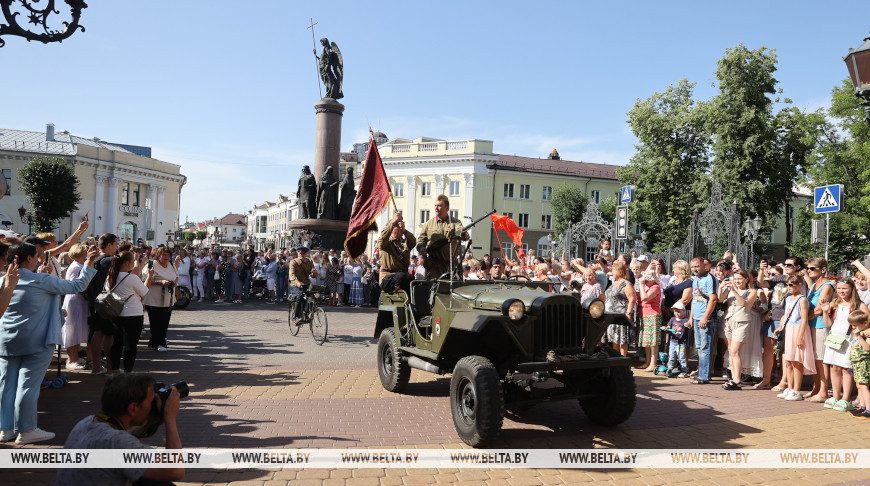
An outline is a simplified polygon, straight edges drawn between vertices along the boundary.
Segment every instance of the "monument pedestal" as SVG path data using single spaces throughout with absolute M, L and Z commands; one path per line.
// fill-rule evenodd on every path
M 339 160 L 340 162 L 341 129 L 344 105 L 330 98 L 325 98 L 315 103 L 316 115 L 316 129 L 314 163 L 314 175 L 319 182 L 326 167 L 333 167 L 333 176 L 340 179 Z
M 298 219 L 287 223 L 288 228 L 307 231 L 312 235 L 312 249 L 320 249 L 325 250 L 334 249 L 339 254 L 344 248 L 344 241 L 346 237 L 349 223 L 345 221 L 317 219 Z

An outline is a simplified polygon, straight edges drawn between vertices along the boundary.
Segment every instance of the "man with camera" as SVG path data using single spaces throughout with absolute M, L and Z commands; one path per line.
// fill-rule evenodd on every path
M 183 383 L 155 390 L 155 380 L 147 374 L 123 374 L 105 382 L 102 394 L 100 413 L 85 418 L 76 424 L 64 445 L 65 449 L 151 449 L 138 440 L 162 422 L 166 428 L 165 449 L 181 449 L 182 445 L 176 422 L 176 417 L 180 407 L 181 394 L 178 389 Z M 148 484 L 170 484 L 169 481 L 183 479 L 185 472 L 184 467 L 168 468 L 148 468 L 142 466 L 129 468 L 104 469 L 96 468 L 92 469 L 76 468 L 58 470 L 56 485 L 125 485 L 145 479 Z

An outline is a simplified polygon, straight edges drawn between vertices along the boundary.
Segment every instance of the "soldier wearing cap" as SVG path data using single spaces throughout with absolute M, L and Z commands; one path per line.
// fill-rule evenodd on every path
M 298 256 L 290 262 L 289 275 L 290 281 L 298 290 L 294 292 L 297 296 L 300 290 L 307 290 L 310 285 L 310 276 L 316 275 L 313 263 L 308 257 L 308 248 L 304 246 L 296 247 Z M 302 309 L 298 304 L 298 299 L 294 299 L 293 304 L 293 312 L 296 317 L 300 317 L 298 312 Z
M 416 244 L 416 239 L 412 233 L 405 228 L 401 213 L 397 211 L 382 231 L 378 240 L 379 257 L 382 268 L 380 275 L 380 281 L 391 274 L 406 274 L 400 278 L 403 282 L 407 279 L 407 275 L 411 262 L 410 251 Z
M 455 260 L 459 255 L 459 238 L 468 240 L 468 234 L 463 232 L 463 226 L 459 220 L 449 215 L 449 199 L 441 193 L 436 199 L 434 205 L 435 217 L 424 223 L 417 240 L 417 246 L 418 252 L 426 257 L 425 266 L 427 273 L 428 279 L 438 279 L 445 273 L 449 272 L 451 267 L 451 255 Z M 454 261 L 452 266 L 458 266 L 458 262 Z

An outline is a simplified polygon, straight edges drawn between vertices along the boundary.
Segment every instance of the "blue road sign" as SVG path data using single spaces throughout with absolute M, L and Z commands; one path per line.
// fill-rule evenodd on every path
M 841 210 L 842 184 L 832 184 L 834 185 L 823 186 L 814 188 L 814 211 L 816 214 L 825 213 L 838 212 Z
M 632 202 L 634 189 L 633 186 L 623 186 L 621 191 L 620 202 L 622 204 L 626 204 Z

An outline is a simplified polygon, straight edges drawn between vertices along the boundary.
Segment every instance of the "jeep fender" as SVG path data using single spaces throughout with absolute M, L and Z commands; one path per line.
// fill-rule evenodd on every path
M 519 332 L 516 325 L 508 321 L 505 317 L 499 315 L 459 312 L 451 323 L 440 349 L 444 350 L 469 349 L 468 353 L 486 356 L 496 361 L 500 361 L 497 356 L 503 354 L 520 354 L 529 358 L 531 350 L 527 350 L 522 346 L 522 342 L 518 337 Z M 505 337 L 497 343 L 491 342 L 492 335 Z M 529 330 L 533 326 L 533 322 L 525 322 L 524 324 Z M 535 319 L 530 316 L 526 316 L 531 321 Z M 473 353 L 470 349 L 474 349 Z
M 393 327 L 397 325 L 400 329 L 404 324 L 404 308 L 400 308 L 396 306 L 382 306 L 379 307 L 373 338 L 377 339 L 385 328 Z M 402 322 L 394 322 L 394 315 L 396 319 Z

